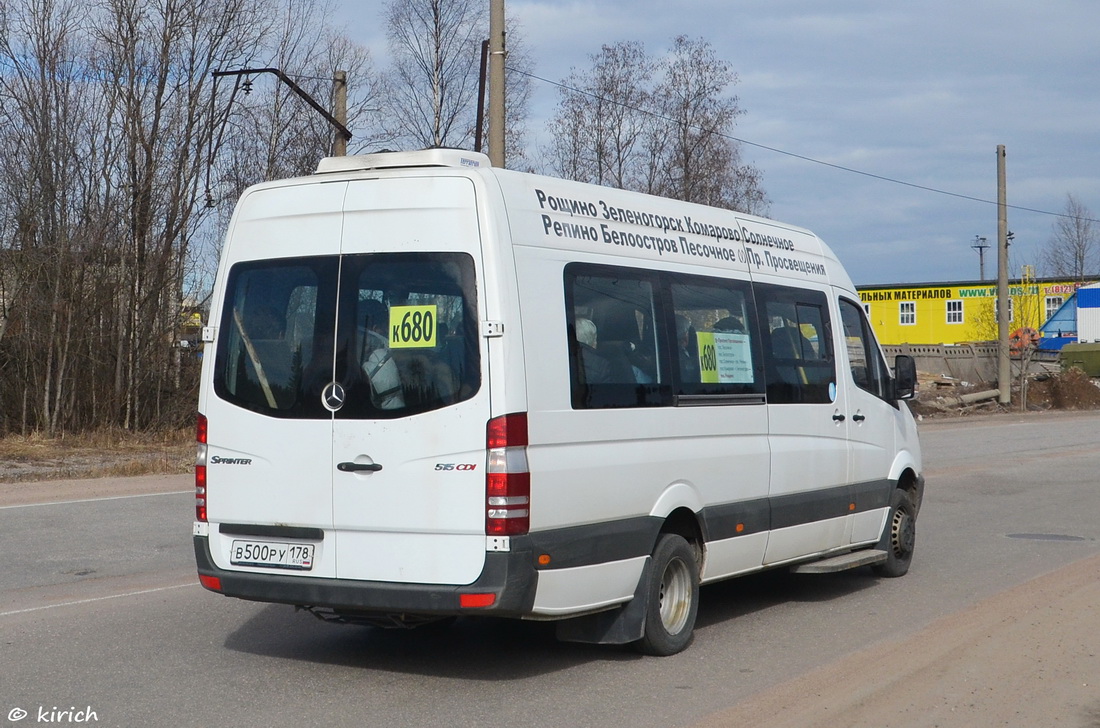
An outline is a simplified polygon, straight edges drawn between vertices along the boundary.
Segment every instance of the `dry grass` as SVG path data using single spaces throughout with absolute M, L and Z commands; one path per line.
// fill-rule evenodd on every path
M 85 434 L 50 437 L 37 433 L 24 436 L 13 435 L 0 439 L 0 482 L 141 475 L 156 473 L 176 474 L 189 472 L 194 463 L 194 431 L 189 428 L 165 433 L 136 433 L 115 429 L 106 429 Z

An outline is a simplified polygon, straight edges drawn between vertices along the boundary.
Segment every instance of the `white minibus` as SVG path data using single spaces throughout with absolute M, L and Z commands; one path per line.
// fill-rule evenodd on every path
M 315 175 L 255 185 L 244 193 L 230 223 L 214 288 L 205 344 L 199 405 L 194 545 L 201 584 L 229 597 L 299 606 L 327 620 L 404 627 L 451 617 L 480 615 L 556 621 L 559 639 L 635 645 L 646 654 L 678 653 L 692 642 L 700 585 L 776 567 L 820 573 L 864 566 L 883 576 L 900 576 L 909 569 L 924 485 L 916 426 L 904 402 L 917 386 L 914 361 L 901 355 L 888 367 L 848 276 L 829 247 L 808 230 L 736 212 L 492 167 L 480 153 L 438 149 L 323 159 Z

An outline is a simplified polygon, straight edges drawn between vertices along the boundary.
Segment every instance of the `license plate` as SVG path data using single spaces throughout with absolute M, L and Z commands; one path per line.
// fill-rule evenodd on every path
M 315 544 L 264 542 L 233 540 L 229 562 L 234 565 L 267 567 L 300 570 L 312 570 Z

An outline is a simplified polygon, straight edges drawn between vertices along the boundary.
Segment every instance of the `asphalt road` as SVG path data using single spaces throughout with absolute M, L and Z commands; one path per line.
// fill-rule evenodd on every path
M 1099 554 L 1100 508 L 1095 475 L 1100 471 L 1100 413 L 1067 413 L 925 422 L 921 427 L 928 484 L 913 567 L 903 579 L 876 580 L 867 569 L 826 576 L 764 574 L 703 588 L 695 643 L 688 651 L 670 658 L 643 658 L 626 649 L 555 643 L 551 625 L 467 619 L 448 628 L 398 632 L 326 624 L 289 607 L 248 603 L 206 592 L 195 583 L 190 536 L 193 510 L 189 478 L 118 483 L 119 498 L 101 498 L 116 491 L 97 480 L 94 500 L 81 499 L 81 483 L 38 487 L 36 498 L 0 502 L 0 726 L 38 724 L 40 716 L 71 723 L 80 711 L 93 710 L 96 726 L 424 726 L 451 725 L 596 726 L 681 726 L 707 720 L 760 693 L 872 647 L 910 638 L 935 622 L 1071 563 Z

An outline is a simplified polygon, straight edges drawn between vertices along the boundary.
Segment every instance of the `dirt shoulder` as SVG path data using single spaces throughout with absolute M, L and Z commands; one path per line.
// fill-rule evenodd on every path
M 190 429 L 163 433 L 137 433 L 109 430 L 81 435 L 56 437 L 51 438 L 35 434 L 24 436 L 12 435 L 0 439 L 0 483 L 103 478 L 162 474 L 182 474 L 192 471 L 195 456 L 194 431 Z
M 909 638 L 877 644 L 752 697 L 731 709 L 709 716 L 692 728 L 749 725 L 759 728 L 857 727 L 1008 726 L 1100 726 L 1100 633 L 1095 628 L 1100 601 L 1100 556 L 1085 559 L 979 602 L 967 610 L 944 617 Z
M 52 503 L 93 499 L 147 495 L 194 490 L 194 475 L 182 474 L 155 474 L 141 476 L 80 479 L 61 479 L 30 482 L 20 482 L 0 483 L 0 507 L 6 507 L 45 503 Z
M 1011 403 L 999 404 L 996 384 L 972 384 L 951 379 L 941 375 L 919 374 L 920 384 L 917 397 L 907 403 L 913 414 L 923 419 L 962 417 L 987 414 L 1093 410 L 1100 409 L 1100 380 L 1090 378 L 1079 369 L 1073 368 L 1063 372 L 1046 373 L 1029 377 L 1023 397 L 1018 381 L 1013 384 L 1010 394 Z

